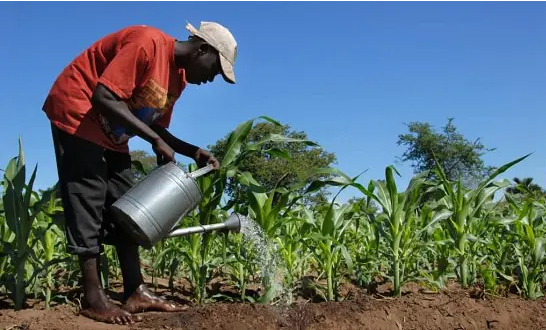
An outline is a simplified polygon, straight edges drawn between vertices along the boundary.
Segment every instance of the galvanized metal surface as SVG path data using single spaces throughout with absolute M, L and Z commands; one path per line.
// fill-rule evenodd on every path
M 137 243 L 145 248 L 150 248 L 160 240 L 166 237 L 179 220 L 197 207 L 202 198 L 202 194 L 194 176 L 187 173 L 174 163 L 170 162 L 155 169 L 120 198 L 112 205 L 111 210 L 119 224 L 133 237 Z M 200 171 L 198 175 L 204 175 L 213 169 L 207 166 L 206 170 Z
M 204 233 L 214 231 L 222 231 L 224 230 L 234 232 L 239 232 L 241 227 L 241 223 L 239 215 L 233 212 L 223 223 L 210 224 L 206 225 L 202 225 L 184 228 L 181 228 L 174 230 L 167 235 L 169 237 L 175 237 L 180 236 L 197 233 Z

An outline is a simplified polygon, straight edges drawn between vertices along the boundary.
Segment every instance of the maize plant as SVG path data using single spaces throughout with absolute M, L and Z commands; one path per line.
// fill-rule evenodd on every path
M 508 196 L 508 200 L 510 207 L 513 211 L 514 217 L 503 220 L 503 224 L 509 224 L 513 231 L 516 235 L 516 239 L 512 243 L 519 267 L 519 281 L 522 288 L 524 296 L 531 299 L 536 299 L 544 296 L 541 286 L 542 279 L 545 271 L 544 267 L 546 259 L 544 246 L 546 238 L 546 208 L 544 204 L 538 203 L 532 198 L 528 198 L 521 204 Z
M 59 223 L 55 223 L 56 216 L 64 210 L 55 194 L 55 187 L 43 193 L 41 197 L 43 201 L 41 212 L 37 213 L 36 218 L 36 226 L 34 232 L 35 238 L 40 241 L 41 245 L 40 254 L 36 253 L 36 258 L 32 260 L 39 270 L 41 270 L 44 277 L 43 293 L 45 297 L 45 307 L 47 310 L 50 306 L 52 290 L 54 286 L 54 280 L 53 271 L 58 263 L 71 261 L 61 246 L 64 241 L 63 232 Z M 37 200 L 40 198 L 36 192 L 33 197 Z
M 379 224 L 383 234 L 388 243 L 389 248 L 388 253 L 391 259 L 391 267 L 389 272 L 393 282 L 393 290 L 395 296 L 400 296 L 402 286 L 406 280 L 405 273 L 409 265 L 411 265 L 415 255 L 422 252 L 421 235 L 431 226 L 448 215 L 444 212 L 438 212 L 425 227 L 420 227 L 418 207 L 422 196 L 426 196 L 421 189 L 424 183 L 424 174 L 416 177 L 411 180 L 406 191 L 399 194 L 394 177 L 394 172 L 398 173 L 394 167 L 390 166 L 385 170 L 386 181 L 374 181 L 374 187 L 378 193 L 374 193 L 361 187 L 361 191 L 376 201 L 382 209 L 382 213 L 376 219 Z
M 436 162 L 436 172 L 440 179 L 440 186 L 443 191 L 444 195 L 438 210 L 440 212 L 445 210 L 451 213 L 450 217 L 445 223 L 449 233 L 455 244 L 454 249 L 457 256 L 457 264 L 459 281 L 463 287 L 468 287 L 469 283 L 469 262 L 473 256 L 469 255 L 468 245 L 468 241 L 477 237 L 473 231 L 474 225 L 480 214 L 485 203 L 490 200 L 495 193 L 500 190 L 509 186 L 509 180 L 503 180 L 496 183 L 492 180 L 530 155 L 526 155 L 502 166 L 494 171 L 487 179 L 480 183 L 476 189 L 472 189 L 468 191 L 462 186 L 460 178 L 455 185 L 447 178 L 441 166 Z
M 254 298 L 247 296 L 247 290 L 250 279 L 250 275 L 252 271 L 252 259 L 253 255 L 249 255 L 250 251 L 247 250 L 244 241 L 240 235 L 234 235 L 231 237 L 224 235 L 224 247 L 226 251 L 229 251 L 229 256 L 224 252 L 224 269 L 227 273 L 232 284 L 239 290 L 241 301 L 246 301 L 255 302 Z M 221 297 L 230 299 L 232 298 L 220 294 Z
M 423 280 L 436 288 L 441 289 L 445 287 L 450 279 L 456 277 L 452 269 L 453 264 L 451 256 L 451 239 L 447 233 L 441 225 L 441 221 L 448 217 L 450 213 L 445 211 L 441 212 L 435 212 L 435 200 L 429 201 L 421 206 L 419 213 L 419 222 L 421 227 L 424 228 L 421 233 L 419 243 L 422 249 L 421 253 L 422 255 L 421 264 L 417 267 L 420 274 L 417 278 Z
M 275 241 L 278 246 L 286 267 L 286 276 L 285 283 L 287 287 L 289 297 L 288 298 L 289 304 L 293 298 L 292 294 L 295 288 L 297 280 L 303 277 L 311 254 L 305 247 L 305 237 L 307 237 L 311 228 L 310 226 L 306 225 L 305 218 L 307 210 L 301 205 L 299 205 L 286 215 L 286 219 L 280 229 L 280 234 L 275 237 Z
M 4 173 L 3 186 L 3 209 L 4 218 L 11 235 L 4 232 L 4 237 L 10 237 L 10 241 L 3 241 L 3 252 L 8 259 L 13 270 L 13 274 L 5 274 L 5 284 L 12 295 L 16 310 L 23 308 L 26 298 L 26 289 L 43 269 L 43 268 L 62 261 L 50 259 L 43 264 L 37 264 L 36 250 L 37 242 L 36 233 L 40 231 L 36 223 L 45 216 L 44 213 L 57 211 L 51 196 L 51 192 L 42 195 L 41 199 L 37 199 L 37 194 L 33 191 L 33 187 L 37 171 L 36 165 L 27 184 L 26 181 L 26 167 L 22 145 L 23 141 L 19 140 L 19 155 L 11 159 Z M 46 258 L 52 255 L 51 237 L 44 239 L 46 251 Z
M 310 211 L 306 212 L 306 222 L 312 226 L 312 231 L 309 237 L 308 243 L 309 247 L 314 254 L 319 268 L 322 274 L 325 274 L 327 282 L 326 291 L 326 298 L 330 301 L 339 299 L 338 288 L 341 275 L 341 267 L 343 263 L 347 266 L 349 274 L 352 272 L 353 263 L 345 244 L 347 228 L 352 222 L 345 219 L 344 214 L 351 208 L 347 203 L 337 207 L 335 200 L 331 203 L 327 213 L 323 216 L 316 217 Z
M 0 280 L 2 284 L 2 289 L 4 289 L 4 285 L 6 282 L 7 277 L 10 273 L 10 257 L 7 251 L 11 251 L 11 245 L 15 238 L 15 232 L 11 231 L 9 227 L 5 217 L 5 213 L 2 204 L 2 209 L 0 219 L 0 236 L 2 247 L 0 258 Z
M 364 195 L 364 197 L 348 202 L 352 205 L 352 209 L 346 214 L 354 223 L 354 227 L 348 231 L 347 236 L 349 253 L 353 256 L 355 276 L 357 283 L 361 286 L 367 287 L 375 284 L 375 279 L 381 275 L 388 262 L 384 257 L 383 248 L 383 243 L 380 231 L 376 217 L 378 213 L 377 205 L 371 197 Z M 373 182 L 370 182 L 367 189 L 370 192 L 374 190 Z
M 157 278 L 164 278 L 166 275 L 168 279 L 168 287 L 172 294 L 174 291 L 174 284 L 176 276 L 178 273 L 180 264 L 182 259 L 179 251 L 185 251 L 185 245 L 182 239 L 174 237 L 159 242 L 153 249 L 155 249 L 151 263 L 152 267 L 151 274 L 152 272 L 152 282 Z
M 272 134 L 253 144 L 245 143 L 253 124 L 256 118 L 242 123 L 228 136 L 225 153 L 219 169 L 209 174 L 196 179 L 200 189 L 203 193 L 203 197 L 197 209 L 191 214 L 199 219 L 199 225 L 211 224 L 219 222 L 220 204 L 228 179 L 234 178 L 244 184 L 253 180 L 248 173 L 242 173 L 238 167 L 247 155 L 258 152 L 288 158 L 286 153 L 274 148 L 262 149 L 261 147 L 269 142 L 304 143 L 308 145 L 314 145 L 310 141 L 289 138 L 276 134 Z M 206 296 L 205 287 L 211 271 L 214 264 L 210 263 L 211 245 L 216 233 L 206 233 L 198 237 L 193 235 L 189 238 L 191 247 L 185 258 L 191 263 L 190 267 L 198 284 L 198 301 L 203 302 Z M 269 117 L 258 117 L 264 119 L 276 125 L 281 125 Z M 196 164 L 190 164 L 190 172 L 196 169 Z M 280 208 L 276 206 L 274 210 L 278 212 Z M 196 255 L 199 248 L 199 256 Z M 194 264 L 199 260 L 199 264 Z
M 527 157 L 522 157 L 501 167 L 474 189 L 463 187 L 460 181 L 449 181 L 438 163 L 433 180 L 426 173 L 413 177 L 402 192 L 395 182 L 396 168 L 386 166 L 383 180 L 370 180 L 366 186 L 336 168 L 305 168 L 309 176 L 292 186 L 277 186 L 269 190 L 242 167 L 247 156 L 257 154 L 291 161 L 290 147 L 272 147 L 294 143 L 316 146 L 313 142 L 272 134 L 252 143 L 247 140 L 256 120 L 261 119 L 280 126 L 279 122 L 267 117 L 260 117 L 240 123 L 227 138 L 220 168 L 196 179 L 203 196 L 197 208 L 181 219 L 177 226 L 195 226 L 221 222 L 233 211 L 249 217 L 250 225 L 241 234 L 211 233 L 168 238 L 142 254 L 154 283 L 158 278 L 167 279 L 172 292 L 181 276 L 189 280 L 194 300 L 200 305 L 216 299 L 240 300 L 255 303 L 274 302 L 277 283 L 282 282 L 290 302 L 307 287 L 314 287 L 324 300 L 343 300 L 340 289 L 346 279 L 372 290 L 381 278 L 392 281 L 394 295 L 398 297 L 405 282 L 422 279 L 440 289 L 452 278 L 456 278 L 465 287 L 482 280 L 486 293 L 495 294 L 505 284 L 517 286 L 525 298 L 534 299 L 543 296 L 546 262 L 544 247 L 546 203 L 542 194 L 519 183 L 518 189 L 508 189 L 500 201 L 493 197 L 511 183 L 507 180 L 493 181 L 501 174 Z M 58 294 L 55 287 L 77 287 L 78 263 L 64 251 L 62 209 L 53 189 L 39 193 L 33 191 L 37 169 L 33 171 L 28 182 L 22 145 L 19 141 L 19 155 L 10 160 L 3 174 L 0 213 L 0 289 L 11 295 L 17 310 L 24 306 L 27 293 L 33 290 L 36 297 L 44 296 L 46 309 Z M 107 247 L 103 256 L 103 279 L 120 278 L 115 251 Z M 315 200 L 309 196 L 325 187 L 340 188 L 329 202 Z M 348 187 L 356 188 L 363 198 L 341 203 L 337 196 Z M 226 283 L 238 290 L 235 294 L 218 291 Z M 223 200 L 228 182 L 233 191 L 232 200 Z M 135 161 L 134 168 L 145 173 L 143 165 Z M 258 249 L 251 249 L 257 234 Z M 191 163 L 187 168 L 193 172 L 197 166 Z M 323 177 L 308 184 L 310 178 Z
M 27 263 L 30 258 L 30 255 L 34 253 L 31 246 L 31 235 L 36 217 L 31 204 L 32 190 L 37 170 L 35 166 L 27 185 L 26 180 L 26 167 L 21 139 L 19 142 L 19 155 L 11 159 L 4 174 L 3 187 L 4 194 L 3 201 L 5 220 L 10 230 L 14 235 L 14 240 L 10 242 L 4 242 L 4 251 L 8 256 L 14 268 L 14 274 L 7 277 L 7 284 L 12 294 L 12 298 L 15 303 L 15 309 L 20 310 L 23 306 L 26 300 L 25 291 L 27 284 Z
M 347 247 L 347 232 L 349 227 L 352 223 L 351 218 L 347 219 L 346 214 L 352 208 L 350 204 L 344 204 L 340 206 L 336 203 L 336 199 L 342 191 L 349 187 L 355 186 L 367 191 L 356 182 L 361 173 L 355 177 L 351 178 L 340 170 L 328 168 L 321 168 L 310 171 L 310 175 L 323 174 L 335 175 L 326 179 L 319 179 L 312 182 L 307 188 L 305 193 L 311 193 L 316 191 L 325 186 L 341 187 L 338 192 L 330 203 L 324 215 L 315 216 L 313 212 L 306 210 L 306 222 L 313 228 L 308 240 L 309 247 L 316 257 L 316 261 L 322 273 L 326 274 L 327 281 L 326 296 L 327 300 L 331 300 L 338 299 L 338 287 L 341 276 L 341 267 L 344 262 L 350 275 L 353 271 L 353 258 L 349 253 Z
M 262 282 L 266 289 L 266 296 L 271 296 L 274 289 L 271 285 L 272 276 L 274 275 L 271 267 L 276 267 L 274 258 L 271 254 L 280 251 L 287 270 L 290 274 L 294 265 L 294 256 L 291 248 L 301 246 L 302 242 L 293 241 L 290 237 L 284 236 L 287 239 L 280 242 L 275 239 L 281 230 L 295 220 L 287 216 L 291 209 L 302 196 L 295 196 L 288 188 L 276 188 L 266 194 L 257 181 L 247 172 L 240 174 L 238 181 L 243 185 L 248 186 L 247 193 L 249 206 L 248 211 L 249 216 L 259 225 L 268 241 L 267 242 L 268 246 L 262 247 L 266 252 L 265 256 L 267 268 L 264 272 Z M 291 275 L 289 275 L 288 281 L 291 287 L 292 280 Z
M 180 264 L 178 258 L 174 255 L 179 252 L 189 272 L 188 276 L 193 291 L 194 297 L 199 305 L 208 301 L 208 299 L 206 287 L 212 271 L 222 263 L 222 257 L 215 253 L 213 237 L 211 233 L 208 237 L 201 234 L 191 234 L 182 238 L 181 244 L 177 243 L 173 245 L 173 249 L 166 249 L 159 252 L 160 257 L 165 256 L 168 252 L 171 256 L 176 258 L 176 267 Z M 195 210 L 180 223 L 184 226 L 195 226 L 199 225 L 202 218 L 197 215 L 195 215 Z M 221 218 L 219 210 L 216 210 L 209 215 L 208 219 L 219 223 Z M 181 238 L 169 238 L 169 240 L 178 241 Z M 170 267 L 170 272 L 175 272 L 174 267 Z M 180 250 L 176 250 L 175 246 L 181 246 Z

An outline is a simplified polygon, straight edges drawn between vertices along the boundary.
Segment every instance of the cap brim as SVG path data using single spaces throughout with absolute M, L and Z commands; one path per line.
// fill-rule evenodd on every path
M 219 54 L 222 71 L 224 80 L 229 83 L 234 84 L 236 83 L 236 81 L 233 66 L 231 63 L 220 54 Z

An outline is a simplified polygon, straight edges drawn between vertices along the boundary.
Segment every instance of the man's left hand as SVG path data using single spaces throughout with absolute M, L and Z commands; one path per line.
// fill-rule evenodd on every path
M 214 169 L 218 169 L 220 166 L 220 164 L 216 158 L 208 151 L 199 148 L 195 154 L 194 159 L 199 166 L 199 167 L 203 167 L 209 164 L 213 165 Z

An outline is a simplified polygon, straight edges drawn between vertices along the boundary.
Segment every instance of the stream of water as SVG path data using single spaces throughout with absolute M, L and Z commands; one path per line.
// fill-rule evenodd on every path
M 278 304 L 290 304 L 290 297 L 289 290 L 286 289 L 284 280 L 286 275 L 286 268 L 282 256 L 276 243 L 268 238 L 261 226 L 250 218 L 240 215 L 241 223 L 241 227 L 240 231 L 243 235 L 243 241 L 245 248 L 251 247 L 256 253 L 257 262 L 261 280 L 264 285 L 266 290 L 270 287 L 275 290 L 275 302 Z

